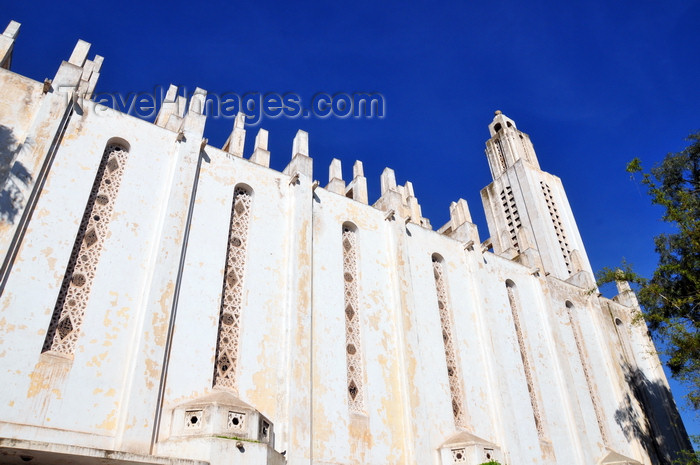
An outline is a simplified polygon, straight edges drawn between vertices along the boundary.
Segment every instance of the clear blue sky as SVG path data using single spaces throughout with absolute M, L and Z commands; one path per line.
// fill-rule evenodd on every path
M 700 129 L 700 33 L 700 1 L 619 1 L 522 2 L 504 1 L 446 3 L 370 2 L 295 3 L 289 2 L 85 2 L 3 1 L 0 28 L 12 19 L 23 23 L 11 69 L 38 80 L 53 76 L 61 60 L 68 58 L 77 38 L 93 43 L 90 57 L 97 53 L 105 57 L 97 92 L 144 92 L 172 83 L 220 94 L 227 92 L 296 92 L 306 100 L 318 92 L 380 92 L 385 96 L 386 112 L 384 119 L 264 119 L 261 126 L 269 130 L 272 167 L 280 170 L 290 161 L 292 137 L 299 128 L 308 131 L 316 178 L 325 186 L 329 161 L 335 156 L 343 161 L 346 180 L 355 159 L 363 160 L 372 202 L 379 196 L 379 175 L 385 166 L 395 169 L 398 182 L 412 181 L 424 214 L 436 228 L 448 221 L 448 203 L 461 197 L 467 200 L 483 241 L 488 235 L 478 191 L 491 181 L 483 147 L 494 110 L 500 109 L 531 136 L 542 168 L 562 178 L 594 269 L 618 263 L 623 256 L 648 276 L 657 264 L 651 238 L 666 228 L 659 220 L 661 210 L 651 206 L 644 190 L 623 170 L 630 159 L 638 156 L 648 168 L 668 153 L 684 148 L 686 135 Z M 232 119 L 209 119 L 205 133 L 212 145 L 221 147 L 232 127 Z M 700 434 L 700 425 L 694 413 L 683 414 L 690 434 Z M 249 128 L 249 140 L 258 128 Z

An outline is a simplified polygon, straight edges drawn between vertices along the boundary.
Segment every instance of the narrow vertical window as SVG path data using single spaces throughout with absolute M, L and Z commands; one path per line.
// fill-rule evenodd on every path
M 358 313 L 357 264 L 357 236 L 356 229 L 350 225 L 346 224 L 342 226 L 343 268 L 346 336 L 347 384 L 349 407 L 351 411 L 358 413 L 364 413 L 363 390 L 363 366 L 359 317 Z
M 128 151 L 124 144 L 109 143 L 104 151 L 83 216 L 59 293 L 42 351 L 49 351 L 69 355 L 74 353 L 76 344 L 89 298 L 91 289 L 103 247 L 123 173 Z
M 531 404 L 533 412 L 535 425 L 540 438 L 544 438 L 544 432 L 541 414 L 536 394 L 536 390 L 533 379 L 533 372 L 527 351 L 527 347 L 525 342 L 519 317 L 518 300 L 514 290 L 515 286 L 513 282 L 508 279 L 506 286 L 511 310 L 521 357 L 524 369 Z
M 507 186 L 500 194 L 503 207 L 506 218 L 507 225 L 510 235 L 511 245 L 517 252 L 521 252 L 517 237 L 517 233 L 521 227 L 521 220 L 517 208 L 511 186 Z
M 598 400 L 589 366 L 583 345 L 583 339 L 580 331 L 580 327 L 577 320 L 573 314 L 573 304 L 567 300 L 566 305 L 566 311 L 573 334 L 579 358 L 584 374 L 596 417 L 602 439 L 605 444 L 609 444 L 607 433 L 604 423 L 603 411 Z
M 520 135 L 520 139 L 523 149 L 524 149 L 525 157 L 528 161 L 532 162 L 533 158 L 532 154 L 530 150 L 528 142 L 521 133 Z
M 572 267 L 571 252 L 561 219 L 550 188 L 547 184 L 542 181 L 540 181 L 542 192 L 546 202 L 555 231 L 568 273 L 572 274 Z
M 505 171 L 507 167 L 506 162 L 504 156 L 502 144 L 500 139 L 496 139 L 494 146 L 495 144 L 495 146 L 499 161 L 502 168 Z
M 217 387 L 224 387 L 237 391 L 237 373 L 242 299 L 247 251 L 247 243 L 250 213 L 252 201 L 252 192 L 247 188 L 240 186 L 235 186 L 230 224 L 226 266 L 225 266 L 216 355 L 216 364 L 213 384 Z
M 434 275 L 437 292 L 437 300 L 441 324 L 445 355 L 447 364 L 447 371 L 451 394 L 453 416 L 456 426 L 461 427 L 467 427 L 466 414 L 463 403 L 461 376 L 461 372 L 457 360 L 453 337 L 451 309 L 448 296 L 443 267 L 443 263 L 441 258 L 436 253 L 432 258 Z

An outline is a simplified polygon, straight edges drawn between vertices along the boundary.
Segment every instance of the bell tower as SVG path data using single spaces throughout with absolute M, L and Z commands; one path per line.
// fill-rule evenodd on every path
M 500 111 L 496 111 L 494 118 L 489 127 L 491 137 L 486 143 L 486 153 L 493 180 L 481 193 L 494 253 L 539 269 L 542 274 L 547 274 L 583 287 L 594 286 L 592 271 L 572 212 L 561 181 L 558 177 L 541 170 L 532 142 L 527 134 L 517 129 L 515 122 Z
M 489 130 L 491 137 L 486 143 L 486 152 L 493 179 L 495 180 L 505 172 L 507 168 L 513 165 L 520 159 L 525 160 L 534 167 L 539 169 L 539 164 L 536 157 L 532 143 L 528 135 L 518 130 L 514 121 L 506 116 L 498 109 L 492 122 L 489 126 Z

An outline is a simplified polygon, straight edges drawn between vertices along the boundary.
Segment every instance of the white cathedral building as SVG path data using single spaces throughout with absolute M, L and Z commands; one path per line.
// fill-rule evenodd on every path
M 172 85 L 154 124 L 91 102 L 103 57 L 88 58 L 89 44 L 81 40 L 53 78 L 42 83 L 9 71 L 18 23 L 11 22 L 0 41 L 0 463 L 58 464 L 441 465 L 461 464 L 558 465 L 668 464 L 677 452 L 691 448 L 645 325 L 632 322 L 640 307 L 626 282 L 618 283 L 619 294 L 611 300 L 598 294 L 584 246 L 560 179 L 541 170 L 530 137 L 499 111 L 489 126 L 486 154 L 494 181 L 481 191 L 490 237 L 480 238 L 464 199 L 450 205 L 451 221 L 435 231 L 423 216 L 411 184 L 398 185 L 390 168 L 381 174 L 381 197 L 370 204 L 362 164 L 355 162 L 352 180 L 342 180 L 340 161 L 334 159 L 325 188 L 315 181 L 306 132 L 297 132 L 288 166 L 281 172 L 269 168 L 268 132 L 258 130 L 253 154 L 244 154 L 245 129 L 240 115 L 224 148 L 211 147 L 203 137 L 205 91 L 199 89 L 187 102 Z

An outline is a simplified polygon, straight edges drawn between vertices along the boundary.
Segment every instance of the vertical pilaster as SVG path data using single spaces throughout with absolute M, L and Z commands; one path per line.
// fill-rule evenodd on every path
M 294 140 L 292 159 L 284 172 L 290 177 L 286 188 L 288 201 L 288 241 L 285 253 L 287 258 L 286 282 L 288 299 L 286 303 L 288 332 L 286 344 L 287 360 L 286 372 L 288 381 L 284 411 L 286 415 L 282 422 L 287 426 L 283 439 L 287 452 L 287 464 L 292 465 L 310 464 L 313 460 L 313 448 L 312 439 L 314 434 L 312 420 L 313 391 L 312 326 L 312 310 L 313 210 L 312 161 L 308 154 L 308 134 L 300 130 Z
M 355 200 L 365 204 L 368 204 L 368 198 L 367 181 L 364 175 L 363 165 L 361 161 L 357 160 L 353 166 L 353 178 L 346 188 L 345 194 Z
M 395 321 L 399 371 L 401 375 L 399 380 L 402 397 L 401 401 L 404 427 L 404 455 L 406 464 L 415 464 L 432 463 L 433 458 L 422 444 L 427 438 L 427 432 L 422 428 L 419 419 L 428 417 L 430 413 L 426 408 L 417 385 L 413 381 L 417 375 L 417 360 L 420 360 L 418 333 L 416 329 L 418 325 L 415 314 L 415 306 L 409 249 L 407 241 L 407 226 L 399 217 L 386 219 L 385 231 L 390 260 L 389 264 L 392 286 L 390 291 L 395 311 L 391 316 Z
M 233 129 L 222 149 L 237 157 L 243 157 L 243 154 L 245 142 L 245 136 L 246 132 L 244 128 L 245 122 L 245 114 L 239 112 L 236 116 Z
M 173 328 L 176 321 L 180 280 L 187 247 L 187 241 L 201 154 L 205 116 L 201 114 L 205 93 L 202 89 L 197 89 L 191 99 L 188 113 L 182 122 L 181 132 L 172 134 L 174 156 L 168 182 L 169 192 L 158 219 L 160 233 L 155 237 L 150 263 L 156 262 L 144 300 L 145 309 L 142 314 L 142 336 L 133 352 L 134 356 L 132 374 L 128 381 L 120 417 L 121 443 L 117 446 L 122 450 L 146 454 L 153 453 L 158 438 L 163 396 Z
M 254 151 L 250 158 L 251 162 L 258 164 L 262 166 L 269 167 L 270 159 L 270 153 L 268 149 L 268 131 L 261 128 L 255 138 Z
M 0 35 L 0 68 L 10 69 L 15 39 L 19 33 L 20 23 L 11 20 L 2 35 Z
M 325 189 L 340 195 L 345 195 L 345 189 L 346 191 L 345 183 L 342 176 L 342 172 L 341 161 L 337 159 L 333 159 L 329 167 L 329 182 Z
M 68 62 L 62 62 L 51 84 L 42 96 L 42 101 L 24 138 L 20 143 L 17 155 L 8 164 L 9 170 L 0 170 L 0 210 L 1 214 L 0 219 L 0 256 L 3 260 L 0 270 L 0 294 L 2 293 L 35 207 L 53 163 L 54 158 L 63 138 L 70 119 L 76 111 L 82 114 L 78 101 L 77 91 L 83 75 L 90 44 L 81 40 L 77 44 Z

